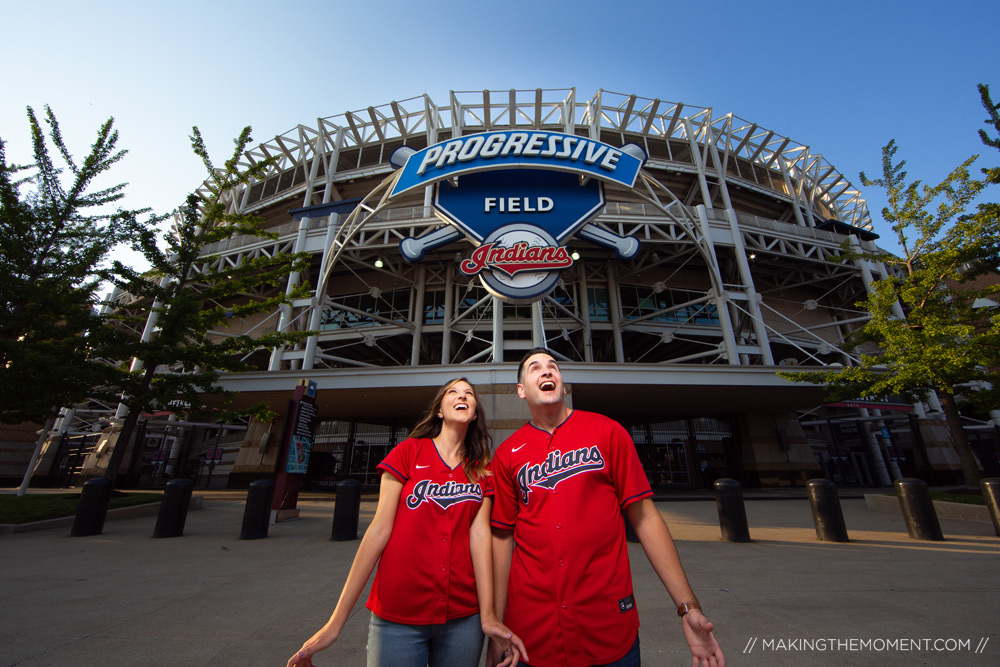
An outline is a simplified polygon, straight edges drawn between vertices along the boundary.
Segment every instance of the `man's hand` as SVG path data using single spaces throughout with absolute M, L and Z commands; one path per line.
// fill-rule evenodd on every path
M 682 623 L 683 631 L 693 657 L 692 667 L 725 667 L 725 658 L 713 632 L 715 626 L 698 610 L 691 610 L 682 617 Z
M 482 628 L 485 635 L 490 638 L 490 647 L 496 646 L 499 648 L 502 662 L 498 663 L 498 667 L 516 667 L 520 659 L 527 656 L 523 641 L 508 628 L 495 618 L 491 618 L 483 621 Z
M 520 652 L 516 645 L 509 649 L 505 650 L 502 645 L 495 640 L 491 638 L 488 643 L 486 663 L 486 667 L 516 667 L 521 656 Z

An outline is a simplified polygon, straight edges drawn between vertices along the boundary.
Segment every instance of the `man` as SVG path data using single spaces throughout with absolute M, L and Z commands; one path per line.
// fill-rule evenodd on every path
M 684 633 L 692 654 L 694 666 L 725 667 L 724 656 L 688 582 L 667 526 L 651 500 L 652 492 L 630 437 L 620 424 L 602 415 L 567 408 L 561 372 L 552 354 L 542 347 L 528 351 L 519 366 L 517 394 L 527 402 L 533 419 L 498 447 L 492 464 L 496 494 L 492 512 L 495 596 L 498 617 L 523 639 L 534 667 L 639 666 L 638 625 L 621 508 L 626 512 L 650 562 L 678 609 Z M 505 658 L 491 642 L 488 664 L 493 666 Z

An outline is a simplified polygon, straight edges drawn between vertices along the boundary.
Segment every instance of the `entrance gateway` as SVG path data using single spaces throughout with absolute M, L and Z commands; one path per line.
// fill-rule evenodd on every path
M 593 139 L 545 131 L 502 131 L 476 134 L 442 142 L 417 151 L 405 146 L 396 150 L 389 162 L 401 168 L 387 198 L 391 198 L 421 187 L 434 186 L 434 207 L 450 225 L 416 238 L 404 238 L 399 247 L 407 261 L 419 262 L 426 251 L 465 236 L 477 247 L 459 266 L 464 275 L 478 275 L 486 290 L 511 303 L 531 303 L 549 293 L 558 282 L 560 273 L 574 263 L 565 243 L 575 235 L 614 249 L 621 259 L 632 258 L 640 247 L 635 237 L 621 237 L 587 223 L 604 208 L 604 181 L 632 188 L 647 155 L 635 143 L 618 148 Z

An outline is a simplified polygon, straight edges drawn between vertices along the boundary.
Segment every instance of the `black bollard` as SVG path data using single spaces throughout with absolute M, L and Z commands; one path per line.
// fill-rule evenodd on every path
M 903 478 L 895 480 L 894 484 L 909 535 L 910 539 L 917 539 L 935 541 L 943 541 L 944 539 L 933 504 L 927 484 L 921 480 L 913 478 Z
M 714 483 L 720 524 L 723 540 L 738 542 L 751 542 L 749 533 L 742 492 L 740 483 L 736 480 L 728 478 L 719 478 Z
M 274 481 L 265 479 L 252 482 L 249 487 L 243 520 L 241 534 L 239 539 L 244 540 L 267 538 L 270 516 L 275 485 Z
M 176 537 L 182 536 L 194 484 L 191 479 L 175 479 L 167 483 L 162 501 L 160 505 L 158 516 L 153 535 L 154 538 Z
M 1000 537 L 1000 478 L 993 477 L 980 480 L 980 487 L 982 494 L 990 513 L 996 535 Z
M 808 480 L 807 486 L 812 514 L 818 540 L 836 542 L 848 542 L 849 540 L 838 495 L 836 484 L 830 480 L 820 478 Z
M 78 504 L 76 516 L 71 531 L 71 536 L 86 536 L 102 534 L 113 487 L 111 480 L 104 478 L 96 478 L 86 482 L 83 486 Z
M 357 539 L 358 533 L 361 493 L 361 484 L 356 480 L 349 479 L 342 481 L 338 484 L 335 503 L 331 539 L 337 541 L 348 541 Z

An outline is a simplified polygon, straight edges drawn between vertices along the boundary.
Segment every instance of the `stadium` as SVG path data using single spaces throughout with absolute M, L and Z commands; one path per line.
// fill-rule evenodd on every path
M 247 152 L 246 162 L 275 159 L 269 176 L 235 194 L 229 207 L 263 217 L 277 241 L 245 236 L 204 248 L 205 262 L 239 262 L 260 253 L 309 252 L 310 268 L 291 276 L 287 288 L 307 284 L 313 295 L 253 321 L 234 322 L 232 332 L 316 331 L 299 346 L 255 352 L 256 371 L 224 378 L 245 404 L 266 400 L 280 415 L 273 423 L 200 424 L 149 414 L 127 465 L 136 483 L 153 486 L 173 476 L 193 476 L 200 486 L 239 488 L 281 470 L 288 403 L 302 381 L 314 386 L 316 414 L 304 488 L 329 489 L 347 477 L 375 485 L 375 466 L 411 427 L 439 385 L 460 375 L 477 385 L 497 444 L 529 418 L 515 391 L 517 363 L 527 349 L 544 345 L 558 356 L 574 408 L 602 412 L 623 423 L 632 436 L 655 488 L 708 488 L 719 477 L 736 478 L 749 488 L 798 485 L 822 476 L 843 484 L 880 485 L 900 476 L 931 477 L 938 483 L 960 479 L 959 464 L 935 401 L 914 405 L 864 401 L 827 405 L 821 388 L 780 379 L 777 370 L 855 364 L 857 354 L 843 349 L 844 336 L 866 320 L 857 303 L 886 271 L 885 266 L 841 259 L 845 248 L 874 250 L 878 239 L 860 191 L 815 149 L 753 122 L 710 108 L 601 90 L 541 89 L 453 92 L 443 101 L 425 95 L 329 117 L 293 129 Z M 98 473 L 115 436 L 114 407 L 91 404 L 64 411 L 35 474 L 53 483 Z M 995 455 L 993 427 L 968 431 L 981 460 Z M 117 307 L 128 308 L 130 295 L 116 294 Z

